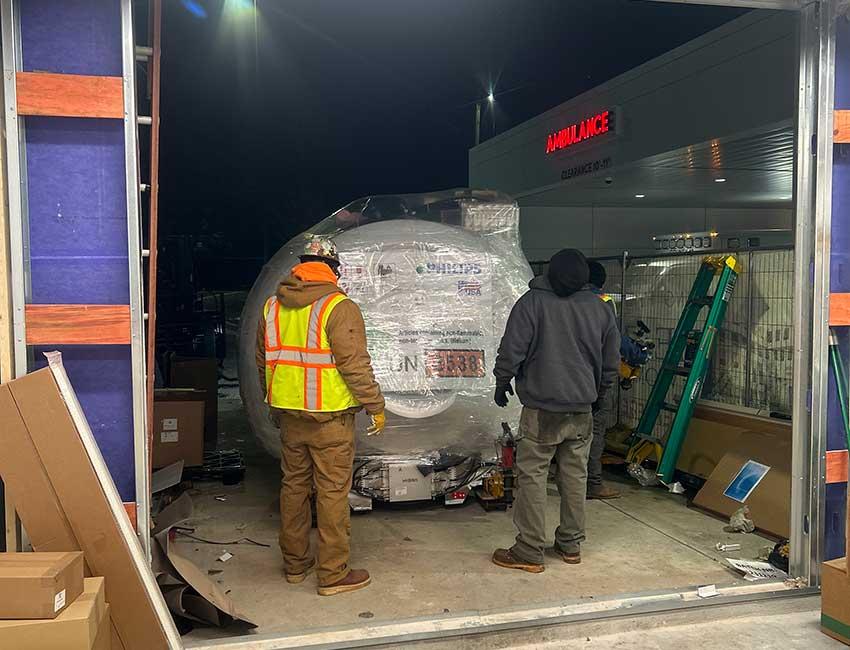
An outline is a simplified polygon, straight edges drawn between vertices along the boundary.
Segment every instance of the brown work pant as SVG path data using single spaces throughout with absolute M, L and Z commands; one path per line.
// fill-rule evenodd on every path
M 350 530 L 350 517 L 348 495 L 351 487 L 354 452 L 354 415 L 346 413 L 324 423 L 285 414 L 281 417 L 282 460 L 281 521 L 280 544 L 284 560 L 284 569 L 287 574 L 302 574 L 311 566 L 310 535 L 312 520 L 311 495 L 314 484 L 316 491 L 318 530 L 317 577 L 320 586 L 327 586 L 345 578 L 349 574 Z

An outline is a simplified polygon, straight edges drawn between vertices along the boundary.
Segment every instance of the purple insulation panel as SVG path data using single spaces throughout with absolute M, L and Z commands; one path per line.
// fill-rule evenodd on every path
M 121 120 L 78 119 L 43 117 L 29 117 L 25 119 L 28 214 L 31 266 L 31 302 L 38 304 L 129 304 L 129 287 L 126 188 L 124 150 L 124 126 Z
M 20 3 L 20 15 L 22 50 L 22 68 L 26 71 L 43 71 L 57 73 L 108 76 L 122 76 L 121 39 L 121 13 L 119 0 L 25 0 Z
M 833 161 L 830 274 L 830 292 L 835 293 L 850 293 L 850 145 L 835 145 Z M 845 540 L 847 493 L 847 483 L 826 484 L 825 495 L 825 522 L 824 547 L 825 559 L 830 560 L 845 555 Z M 839 20 L 836 26 L 835 93 L 835 110 L 850 110 L 850 22 Z M 832 451 L 847 449 L 847 440 L 834 379 L 831 372 L 829 380 L 829 390 L 827 428 L 827 450 Z M 841 355 L 845 362 L 850 358 L 849 332 L 847 327 L 835 327 L 835 331 L 841 348 Z
M 64 366 L 114 481 L 124 503 L 134 501 L 135 489 L 132 408 L 132 372 L 130 347 L 121 345 L 98 346 L 37 346 L 32 348 L 34 363 L 31 371 L 48 366 L 43 353 L 57 349 L 62 353 Z
M 124 120 L 117 119 L 86 119 L 30 116 L 23 119 L 27 227 L 30 283 L 27 302 L 37 304 L 130 304 Z M 122 76 L 122 20 L 120 0 L 20 0 L 19 4 L 22 70 L 104 76 Z M 57 348 L 63 353 L 66 370 L 123 500 L 135 500 L 133 395 L 131 348 L 125 345 L 46 345 L 31 349 L 34 369 L 47 365 L 41 352 Z

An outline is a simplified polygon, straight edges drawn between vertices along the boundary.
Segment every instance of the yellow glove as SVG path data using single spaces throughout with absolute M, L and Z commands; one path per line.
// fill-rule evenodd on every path
M 381 434 L 385 427 L 386 423 L 385 411 L 379 413 L 371 416 L 371 426 L 366 430 L 367 436 L 377 435 Z

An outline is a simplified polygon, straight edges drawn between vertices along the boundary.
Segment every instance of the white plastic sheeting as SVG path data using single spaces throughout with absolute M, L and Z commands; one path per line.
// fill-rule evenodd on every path
M 286 244 L 265 266 L 246 301 L 240 338 L 240 389 L 253 429 L 269 453 L 279 457 L 279 433 L 270 421 L 259 383 L 254 357 L 257 322 L 264 302 L 297 262 L 307 236 L 333 236 L 342 260 L 340 285 L 363 311 L 373 368 L 387 400 L 387 428 L 382 436 L 365 437 L 366 417 L 362 413 L 358 420 L 357 457 L 362 461 L 411 459 L 436 469 L 466 463 L 468 459 L 491 460 L 496 457 L 496 443 L 504 421 L 514 427 L 519 417 L 519 401 L 514 399 L 508 409 L 500 409 L 491 402 L 495 384 L 492 372 L 498 345 L 512 306 L 525 291 L 532 273 L 519 245 L 519 210 L 512 200 L 492 192 L 454 190 L 432 194 L 367 197 L 354 202 Z

